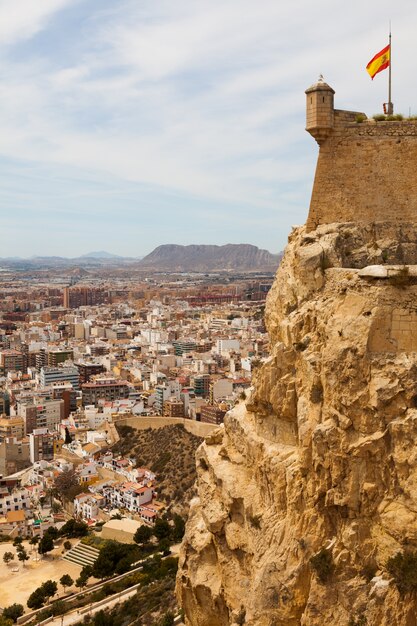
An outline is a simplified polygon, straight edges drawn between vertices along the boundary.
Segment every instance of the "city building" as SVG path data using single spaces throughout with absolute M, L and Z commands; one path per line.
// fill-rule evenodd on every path
M 41 386 L 44 387 L 50 386 L 58 382 L 70 382 L 74 390 L 78 390 L 80 387 L 80 375 L 79 370 L 76 366 L 70 365 L 62 365 L 59 367 L 54 367 L 50 366 L 41 368 L 39 376 L 39 381 Z
M 201 408 L 201 422 L 213 424 L 219 424 L 223 423 L 224 417 L 227 411 L 227 409 L 222 408 L 218 406 L 208 405 L 202 405 Z
M 17 350 L 11 349 L 6 350 L 2 350 L 0 353 L 0 368 L 4 375 L 11 371 L 26 371 L 27 364 L 27 360 L 25 354 Z
M 83 384 L 90 381 L 91 377 L 101 374 L 105 372 L 105 368 L 103 364 L 99 363 L 91 362 L 78 362 L 74 364 L 78 371 L 80 384 Z
M 14 437 L 9 437 L 0 443 L 0 475 L 7 476 L 14 474 L 30 466 L 30 461 L 29 444 L 28 440 L 22 439 L 18 439 Z
M 25 433 L 30 434 L 34 429 L 43 428 L 50 430 L 55 430 L 60 423 L 65 417 L 64 399 L 57 400 L 34 396 L 30 401 L 17 403 L 17 415 L 23 418 L 25 426 Z
M 196 396 L 203 397 L 208 397 L 210 390 L 210 383 L 211 379 L 209 374 L 203 374 L 194 377 L 192 383 L 194 388 L 194 392 Z
M 67 361 L 73 361 L 73 350 L 64 348 L 54 348 L 48 350 L 47 355 L 47 362 L 48 366 L 56 368 L 59 364 L 64 363 Z
M 57 449 L 59 450 L 64 442 L 60 440 L 58 432 L 50 431 L 46 428 L 38 428 L 33 430 L 28 436 L 29 442 L 30 460 L 32 464 L 41 460 L 48 461 L 52 460 Z M 56 446 L 59 441 L 60 445 Z
M 184 417 L 184 402 L 171 397 L 163 403 L 163 415 L 167 417 Z
M 114 379 L 115 378 L 105 378 L 101 379 L 97 379 L 93 382 L 89 382 L 82 385 L 82 400 L 83 406 L 90 405 L 97 405 L 100 400 L 110 401 L 129 397 L 130 386 L 127 382 Z
M 19 439 L 23 438 L 24 434 L 24 420 L 20 417 L 16 416 L 12 417 L 4 415 L 0 418 L 0 441 L 10 437 L 14 438 Z

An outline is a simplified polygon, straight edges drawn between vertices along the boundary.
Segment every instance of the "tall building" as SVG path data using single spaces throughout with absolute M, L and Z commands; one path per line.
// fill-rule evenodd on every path
M 227 411 L 218 406 L 208 405 L 203 405 L 201 408 L 201 422 L 213 424 L 219 424 L 223 423 L 224 417 Z
M 63 288 L 63 306 L 66 308 L 75 309 L 84 306 L 92 306 L 102 304 L 108 300 L 108 296 L 107 291 L 102 288 L 97 287 L 77 286 L 69 286 Z
M 176 357 L 177 356 L 181 356 L 185 353 L 194 351 L 196 348 L 196 343 L 194 340 L 190 339 L 183 339 L 181 340 L 176 340 L 172 342 L 174 347 Z
M 91 377 L 105 372 L 105 367 L 101 363 L 85 362 L 79 362 L 74 365 L 78 370 L 80 383 L 83 384 L 90 381 Z
M 73 388 L 77 391 L 80 387 L 80 377 L 79 370 L 76 366 L 70 365 L 66 365 L 59 367 L 42 367 L 40 372 L 39 379 L 40 384 L 43 388 L 59 382 L 70 382 Z
M 47 365 L 48 359 L 47 353 L 45 348 L 40 348 L 39 352 L 35 353 L 35 362 L 36 370 L 39 371 L 43 366 Z M 33 357 L 30 357 L 31 361 L 31 365 L 33 361 Z
M 33 397 L 33 399 L 26 403 L 20 402 L 17 403 L 17 414 L 23 418 L 25 425 L 25 433 L 29 434 L 38 428 L 46 428 L 53 431 L 65 417 L 64 399 L 57 400 L 53 399 L 48 399 L 44 397 Z
M 195 395 L 201 397 L 208 397 L 210 390 L 210 381 L 211 379 L 209 374 L 203 374 L 201 375 L 195 376 L 193 380 L 194 390 Z
M 165 401 L 163 405 L 163 415 L 167 417 L 184 417 L 184 402 L 173 397 Z
M 163 415 L 164 411 L 164 404 L 171 398 L 176 400 L 180 400 L 180 387 L 178 381 L 169 381 L 168 383 L 157 385 L 155 388 L 155 410 L 159 415 Z
M 111 378 L 107 378 L 103 379 L 98 379 L 93 382 L 89 382 L 82 385 L 82 398 L 83 406 L 90 405 L 96 405 L 99 400 L 112 401 L 118 399 L 125 399 L 129 397 L 130 386 L 127 382 L 118 380 Z
M 38 428 L 33 430 L 33 432 L 29 434 L 29 446 L 30 462 L 33 463 L 42 460 L 48 461 L 53 460 L 57 442 L 59 442 L 59 436 L 58 432 L 50 431 L 46 428 Z
M 49 367 L 57 367 L 60 363 L 64 363 L 69 360 L 73 360 L 73 350 L 71 349 L 57 348 L 53 348 L 48 350 L 47 357 L 47 363 Z
M 26 364 L 27 360 L 23 352 L 16 350 L 11 349 L 7 349 L 0 352 L 0 368 L 5 375 L 10 371 L 26 371 Z

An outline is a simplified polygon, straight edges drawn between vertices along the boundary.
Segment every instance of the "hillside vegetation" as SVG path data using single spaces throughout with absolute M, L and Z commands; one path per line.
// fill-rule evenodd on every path
M 182 424 L 176 424 L 154 429 L 137 430 L 129 426 L 123 425 L 117 426 L 120 437 L 120 441 L 113 447 L 113 453 L 136 458 L 137 467 L 147 467 L 156 473 L 158 485 L 158 498 L 170 505 L 171 509 L 183 516 L 188 514 L 188 508 L 190 500 L 196 494 L 194 485 L 196 477 L 195 452 L 204 439 L 186 431 Z

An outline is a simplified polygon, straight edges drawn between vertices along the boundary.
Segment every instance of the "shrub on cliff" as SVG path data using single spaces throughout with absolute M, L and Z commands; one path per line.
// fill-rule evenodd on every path
M 325 549 L 323 547 L 317 554 L 310 558 L 310 562 L 311 566 L 318 578 L 320 582 L 324 584 L 328 581 L 332 574 L 334 570 L 334 566 L 331 553 Z
M 399 553 L 387 560 L 386 568 L 393 578 L 401 594 L 412 592 L 417 590 L 417 552 L 409 552 Z

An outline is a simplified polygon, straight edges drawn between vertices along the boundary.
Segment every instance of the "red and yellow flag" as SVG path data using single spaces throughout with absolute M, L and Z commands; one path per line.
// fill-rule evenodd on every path
M 376 74 L 389 67 L 390 63 L 390 45 L 387 45 L 386 47 L 375 55 L 366 66 L 366 69 L 373 80 Z

